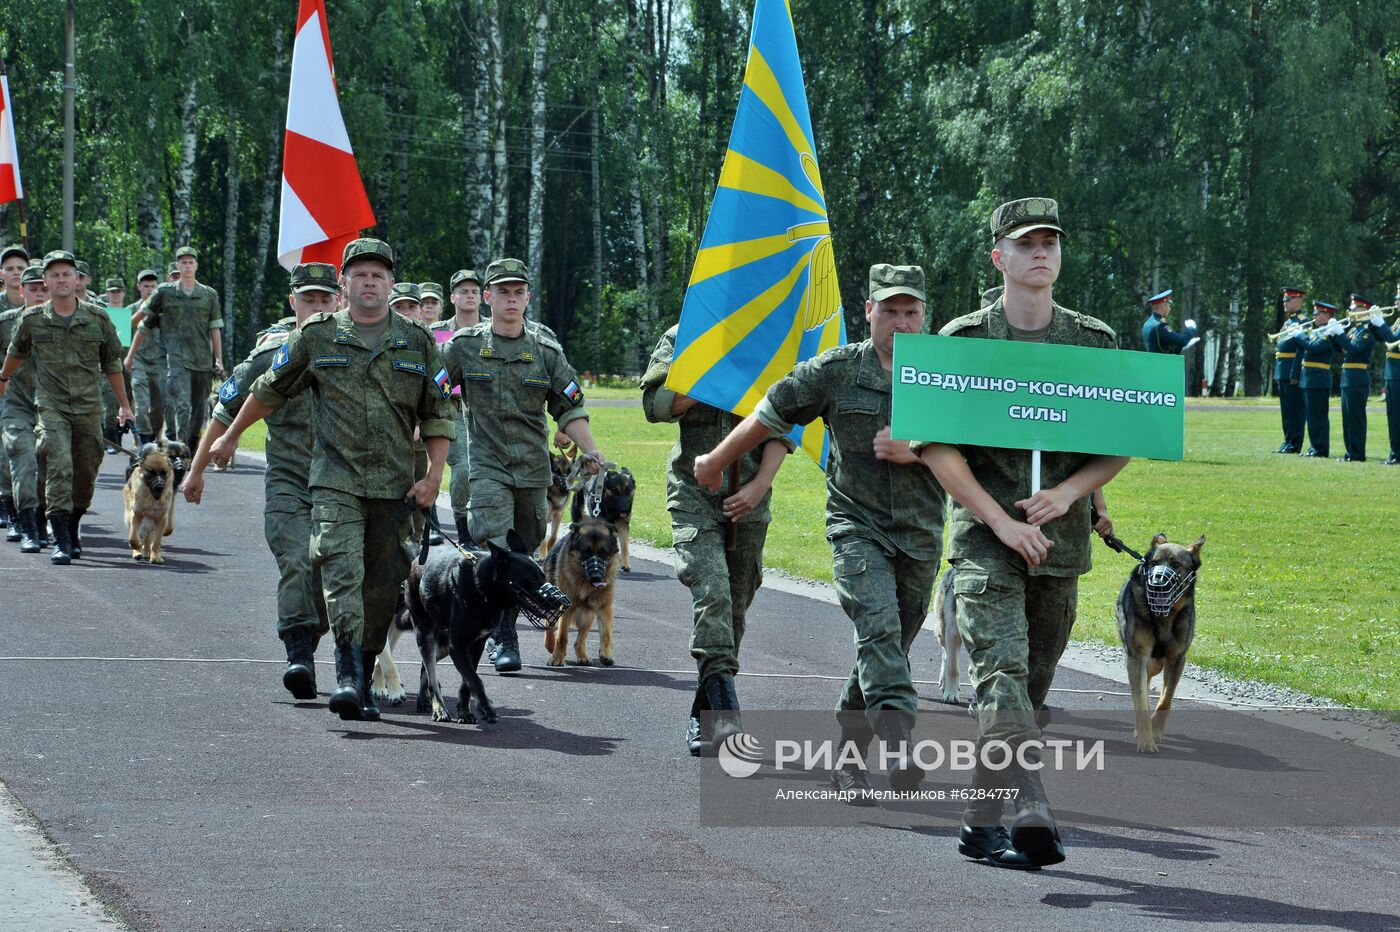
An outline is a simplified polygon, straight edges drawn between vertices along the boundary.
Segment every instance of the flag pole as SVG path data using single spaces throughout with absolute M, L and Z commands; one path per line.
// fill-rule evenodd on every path
M 1031 496 L 1038 494 L 1041 489 L 1041 463 L 1042 451 L 1036 449 L 1031 451 Z
M 25 198 L 17 198 L 16 205 L 18 214 L 19 228 L 21 240 L 26 252 L 29 253 L 30 249 L 26 215 L 24 206 Z
M 74 241 L 74 156 L 76 71 L 75 64 L 75 10 L 73 2 L 69 0 L 66 6 L 66 25 L 64 79 L 63 87 L 64 127 L 62 190 L 62 249 L 72 252 Z

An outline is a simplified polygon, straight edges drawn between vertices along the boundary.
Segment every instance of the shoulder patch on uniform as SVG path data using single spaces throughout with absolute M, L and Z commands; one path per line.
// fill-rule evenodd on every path
M 441 368 L 433 377 L 434 382 L 437 386 L 441 395 L 444 399 L 449 398 L 451 394 L 451 387 L 448 373 L 445 368 Z
M 220 401 L 226 403 L 231 401 L 236 398 L 239 392 L 236 375 L 230 375 L 220 387 L 218 394 Z
M 562 392 L 563 396 L 567 399 L 575 406 L 582 404 L 584 396 L 581 388 L 576 380 L 571 380 Z
M 271 367 L 272 371 L 276 371 L 283 367 L 288 361 L 290 356 L 290 343 L 283 343 L 278 349 Z
M 393 369 L 411 372 L 426 376 L 426 365 L 422 362 L 394 358 L 392 362 Z
M 396 348 L 408 348 L 410 345 L 410 341 L 405 338 L 395 338 L 392 345 Z
M 479 355 L 482 357 L 488 358 L 493 356 L 493 349 L 490 345 L 485 345 L 480 348 Z
M 350 341 L 350 333 L 343 331 L 337 333 L 334 338 L 333 342 L 337 344 L 348 344 Z

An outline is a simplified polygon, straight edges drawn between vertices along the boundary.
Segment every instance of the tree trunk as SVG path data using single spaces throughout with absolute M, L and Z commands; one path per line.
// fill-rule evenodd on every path
M 468 240 L 471 253 L 468 262 L 482 272 L 492 253 L 491 228 L 491 162 L 488 141 L 490 137 L 490 39 L 478 12 L 467 25 L 466 35 L 472 52 L 470 72 L 464 75 L 470 90 L 464 115 L 464 132 L 468 152 L 466 190 L 468 196 L 470 225 Z
M 590 167 L 593 207 L 592 221 L 593 311 L 591 334 L 591 369 L 595 374 L 599 372 L 602 358 L 603 278 L 603 247 L 600 156 L 600 121 L 598 112 L 602 102 L 600 94 L 590 116 L 590 124 L 592 143 L 590 157 Z M 595 93 L 601 86 L 595 82 Z
M 236 358 L 238 331 L 236 313 L 236 290 L 237 278 L 236 269 L 239 211 L 239 152 L 236 128 L 239 124 L 238 113 L 234 111 L 229 113 L 228 159 L 226 177 L 227 192 L 223 250 L 224 278 L 223 287 L 223 314 L 224 326 L 221 344 L 228 358 Z
M 527 263 L 537 283 L 543 281 L 542 261 L 544 252 L 543 213 L 546 180 L 544 171 L 547 74 L 547 46 L 549 21 L 548 0 L 540 0 L 535 27 L 535 43 L 532 70 L 531 156 L 530 169 L 531 181 L 528 208 L 528 232 Z M 531 319 L 539 320 L 541 316 L 539 308 L 543 287 L 533 294 L 527 313 Z
M 642 198 L 642 163 L 639 159 L 630 173 L 629 210 L 637 288 L 640 299 L 638 306 L 638 318 L 633 334 L 633 346 L 637 370 L 643 370 L 649 358 L 650 347 L 648 342 L 654 335 L 655 323 L 648 267 L 648 257 Z M 635 0 L 627 0 L 628 25 L 626 91 L 624 95 L 633 153 L 640 151 L 642 135 L 636 97 L 640 77 L 636 51 L 641 48 L 641 25 L 637 12 Z
M 195 82 L 191 77 L 182 108 L 182 139 L 180 163 L 176 179 L 174 203 L 174 229 L 177 246 L 189 245 L 192 233 L 192 193 L 198 136 L 196 123 L 197 109 L 197 91 Z
M 503 32 L 501 3 L 497 0 L 490 2 L 491 82 L 494 169 L 493 178 L 492 216 L 489 258 L 502 257 L 506 250 L 506 236 L 509 214 L 509 183 L 507 166 L 506 113 L 504 93 Z
M 1264 259 L 1266 253 L 1265 238 L 1275 235 L 1266 225 L 1267 214 L 1263 188 L 1263 146 L 1270 144 L 1269 131 L 1273 128 L 1265 126 L 1264 68 L 1269 66 L 1270 53 L 1264 38 L 1259 0 L 1249 5 L 1251 46 L 1245 57 L 1250 69 L 1250 91 L 1249 110 L 1245 117 L 1245 145 L 1247 164 L 1244 181 L 1245 241 L 1244 267 L 1245 281 L 1245 305 L 1243 315 L 1243 359 L 1244 395 L 1251 397 L 1259 395 L 1262 381 L 1261 361 L 1264 330 L 1263 308 L 1265 300 Z
M 157 195 L 159 180 L 154 161 L 146 163 L 144 174 L 145 181 L 138 195 L 138 230 L 142 242 L 157 258 L 158 263 L 165 253 L 164 221 Z M 157 135 L 157 125 L 154 111 L 147 114 L 146 130 L 148 138 L 154 140 Z
M 271 242 L 271 234 L 277 193 L 281 176 L 281 142 L 284 127 L 278 121 L 270 120 L 268 126 L 266 171 L 264 175 L 259 210 L 259 217 L 248 306 L 250 323 L 256 329 L 264 320 L 263 294 Z M 279 29 L 274 36 L 274 55 L 273 74 L 282 76 L 285 65 L 283 33 Z

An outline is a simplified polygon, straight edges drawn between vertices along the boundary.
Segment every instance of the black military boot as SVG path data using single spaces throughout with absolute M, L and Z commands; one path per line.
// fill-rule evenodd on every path
M 80 532 L 80 522 L 87 509 L 78 509 L 69 513 L 68 523 L 69 535 L 71 546 L 71 555 L 75 560 L 82 557 L 82 546 Z
M 68 565 L 72 563 L 71 544 L 69 537 L 69 515 L 65 512 L 54 512 L 49 514 L 49 522 L 52 528 L 54 541 L 51 562 L 56 565 Z
M 312 640 L 312 635 L 303 628 L 294 628 L 284 634 L 283 639 L 288 665 L 283 675 L 282 681 L 284 686 L 296 699 L 304 701 L 315 699 L 317 695 Z
M 457 535 L 457 543 L 461 548 L 473 550 L 478 548 L 470 532 L 467 518 L 454 516 Z
M 363 673 L 363 654 L 360 644 L 342 646 L 337 644 L 335 654 L 337 684 L 328 701 L 328 706 L 331 711 L 339 715 L 342 720 L 363 721 L 362 685 Z
M 493 634 L 494 646 L 489 655 L 497 673 L 509 673 L 518 672 L 521 668 L 521 662 L 518 635 L 516 628 L 518 609 L 511 609 L 502 613 L 501 619 Z
M 362 681 L 361 710 L 364 720 L 377 721 L 381 718 L 381 713 L 373 694 L 373 675 L 378 655 L 370 656 L 362 655 Z
M 143 446 L 148 443 L 155 442 L 155 434 L 148 434 L 138 433 L 136 434 L 139 444 Z
M 925 773 L 916 763 L 913 757 L 912 721 L 914 717 L 913 713 L 890 709 L 881 709 L 876 713 L 874 730 L 887 752 L 900 755 L 889 768 L 890 787 L 898 792 L 910 792 L 916 790 L 925 777 Z
M 864 760 L 874 734 L 865 718 L 864 712 L 859 712 L 859 721 L 843 721 L 838 750 L 838 765 L 830 772 L 831 785 L 842 795 L 842 800 L 849 805 L 868 808 L 877 804 Z M 850 716 L 850 713 L 838 713 L 838 717 Z M 840 763 L 841 758 L 846 758 L 848 762 Z M 850 759 L 858 757 L 859 761 Z
M 21 510 L 18 520 L 21 531 L 21 537 L 19 549 L 22 553 L 39 553 L 43 546 L 40 527 L 42 519 L 37 508 L 30 508 Z
M 1021 870 L 1038 870 L 1024 855 L 1013 846 L 1010 833 L 1001 823 L 1005 801 L 1002 793 L 1006 785 L 998 776 L 983 765 L 979 757 L 973 776 L 973 798 L 965 810 L 960 827 L 958 849 L 963 856 L 976 860 L 981 860 L 998 867 Z
M 710 710 L 710 747 L 716 751 L 726 738 L 743 731 L 734 678 L 726 674 L 715 674 L 706 678 L 701 684 Z
M 1039 775 L 1039 771 L 1024 767 L 1017 761 L 1007 768 L 1005 773 L 1012 787 L 1017 790 L 1015 802 L 1016 815 L 1012 823 L 1011 834 L 1011 845 L 1024 856 L 1030 865 L 1039 867 L 1062 863 L 1065 859 L 1065 851 Z
M 696 690 L 690 712 L 686 739 L 689 752 L 692 756 L 700 756 L 711 747 L 708 724 L 702 713 L 710 710 L 703 686 L 697 684 Z
M 2 495 L 0 499 L 0 526 L 9 528 L 5 539 L 11 543 L 21 539 L 21 529 L 14 499 L 11 495 Z

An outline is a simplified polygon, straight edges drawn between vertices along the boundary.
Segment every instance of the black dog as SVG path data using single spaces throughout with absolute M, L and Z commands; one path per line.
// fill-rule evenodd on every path
M 570 603 L 557 588 L 545 582 L 544 574 L 514 530 L 507 536 L 508 550 L 489 543 L 489 551 L 465 557 L 454 551 L 440 551 L 424 565 L 414 564 L 407 582 L 407 606 L 423 663 L 417 702 L 418 711 L 432 711 L 434 721 L 456 721 L 463 724 L 498 721 L 476 669 L 486 641 L 503 612 L 517 608 L 533 622 L 547 628 Z M 462 678 L 456 719 L 445 710 L 437 676 L 437 662 L 449 655 Z M 391 630 L 391 637 L 397 639 L 399 624 Z
M 625 572 L 630 572 L 630 520 L 636 488 L 635 479 L 627 468 L 616 470 L 610 469 L 604 472 L 600 497 L 596 497 L 598 492 L 589 493 L 594 483 L 588 480 L 575 492 L 571 508 L 571 520 L 575 523 L 589 517 L 599 517 L 611 524 L 617 532 L 621 553 L 621 569 Z

